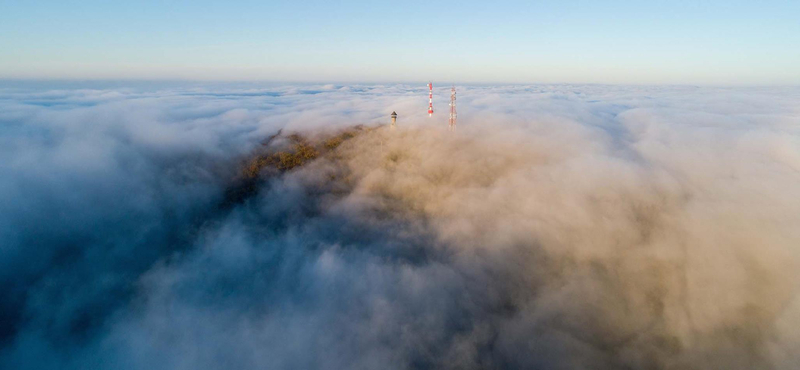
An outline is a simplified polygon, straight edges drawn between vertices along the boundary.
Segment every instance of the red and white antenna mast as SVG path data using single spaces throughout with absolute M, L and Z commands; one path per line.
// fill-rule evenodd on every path
M 450 105 L 449 128 L 450 131 L 455 131 L 456 127 L 457 116 L 456 107 L 456 91 L 454 85 L 451 89 Z
M 429 91 L 429 106 L 428 111 L 429 117 L 431 117 L 433 112 L 432 103 L 432 83 L 430 82 L 428 83 Z

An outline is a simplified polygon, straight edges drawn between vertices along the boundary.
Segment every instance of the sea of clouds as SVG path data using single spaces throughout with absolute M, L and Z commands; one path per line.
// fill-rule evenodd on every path
M 428 117 L 425 85 L 303 85 L 2 82 L 0 90 L 0 369 L 495 369 L 652 369 L 793 369 L 800 358 L 800 88 L 631 87 L 590 85 L 458 86 L 459 124 L 455 133 L 446 131 L 449 89 L 436 89 L 433 117 Z M 315 136 L 360 124 L 370 128 L 307 166 L 261 180 L 258 194 L 232 207 L 220 207 L 245 158 L 278 131 Z M 386 127 L 392 110 L 399 114 L 397 129 Z

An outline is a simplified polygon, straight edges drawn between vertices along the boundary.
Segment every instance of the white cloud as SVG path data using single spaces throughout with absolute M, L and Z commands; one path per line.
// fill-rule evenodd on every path
M 800 261 L 800 91 L 796 89 L 726 89 L 686 87 L 548 86 L 459 86 L 459 128 L 455 134 L 446 131 L 448 90 L 435 92 L 435 117 L 427 118 L 425 86 L 198 86 L 46 91 L 20 88 L 0 90 L 0 238 L 0 285 L 8 297 L 0 307 L 0 364 L 16 368 L 64 367 L 165 368 L 442 368 L 530 368 L 619 367 L 790 368 L 797 362 L 797 297 Z M 218 207 L 242 157 L 277 130 L 333 131 L 356 124 L 386 124 L 391 111 L 399 113 L 398 130 L 369 130 L 338 148 L 336 157 L 325 157 L 288 174 L 265 181 L 256 197 L 230 210 Z

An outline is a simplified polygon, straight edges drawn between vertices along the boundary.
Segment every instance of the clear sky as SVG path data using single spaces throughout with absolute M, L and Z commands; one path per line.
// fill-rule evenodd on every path
M 0 0 L 0 78 L 27 79 L 161 79 L 347 82 L 439 81 L 458 82 L 554 82 L 577 83 L 800 85 L 800 0 L 770 1 L 499 1 L 238 1 L 44 1 Z

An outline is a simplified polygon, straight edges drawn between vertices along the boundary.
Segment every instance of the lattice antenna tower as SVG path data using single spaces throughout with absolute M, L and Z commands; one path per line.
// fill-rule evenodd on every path
M 456 105 L 456 91 L 454 85 L 451 89 L 450 103 L 449 128 L 450 131 L 455 131 L 456 127 L 457 116 Z
M 429 117 L 431 117 L 433 112 L 432 103 L 432 82 L 430 82 L 428 83 L 429 91 L 429 106 L 428 111 Z

